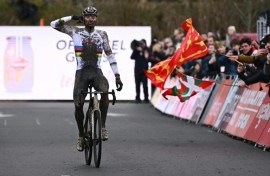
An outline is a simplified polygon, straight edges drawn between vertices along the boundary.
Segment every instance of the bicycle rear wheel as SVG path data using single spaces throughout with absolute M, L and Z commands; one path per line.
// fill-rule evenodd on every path
M 93 116 L 94 114 L 94 132 L 93 147 L 94 157 L 95 167 L 97 167 L 97 169 L 100 165 L 101 160 L 102 146 L 101 128 L 101 118 L 100 111 L 96 110 L 95 109 Z
M 90 165 L 91 164 L 92 154 L 92 140 L 90 118 L 91 118 L 90 114 L 91 116 L 91 111 L 89 108 L 86 114 L 84 126 L 85 143 L 85 161 L 87 165 Z

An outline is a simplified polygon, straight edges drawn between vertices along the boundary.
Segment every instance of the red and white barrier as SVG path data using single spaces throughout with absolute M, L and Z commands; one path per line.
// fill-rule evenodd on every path
M 166 106 L 163 110 L 164 113 L 177 117 L 195 122 L 197 122 L 201 119 L 201 123 L 211 126 L 220 131 L 223 131 L 235 136 L 252 141 L 256 143 L 267 147 L 270 146 L 270 124 L 269 120 L 270 116 L 270 98 L 268 94 L 268 90 L 269 88 L 262 84 L 263 90 L 260 90 L 260 85 L 256 84 L 252 85 L 248 88 L 242 88 L 235 86 L 238 80 L 232 80 L 221 80 L 221 85 L 216 88 L 217 90 L 215 94 L 211 94 L 214 91 L 213 86 L 199 93 L 183 103 L 176 99 L 178 97 L 168 96 L 168 100 L 160 98 L 160 93 L 156 92 L 152 99 L 157 101 L 151 101 L 154 107 L 158 107 L 160 109 L 161 105 Z M 210 93 L 212 97 L 213 96 L 213 101 L 208 101 Z M 211 106 L 208 110 L 203 112 L 206 106 Z M 204 120 L 200 117 L 205 116 Z

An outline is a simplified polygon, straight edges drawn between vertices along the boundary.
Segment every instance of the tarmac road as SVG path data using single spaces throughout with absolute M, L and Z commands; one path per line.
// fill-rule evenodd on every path
M 103 152 L 100 168 L 85 165 L 84 154 L 76 151 L 75 144 L 77 140 L 77 128 L 73 114 L 74 110 L 72 102 L 0 102 L 0 176 L 106 176 L 181 176 L 263 176 L 270 175 L 270 153 L 254 146 L 213 131 L 209 128 L 189 123 L 169 117 L 157 111 L 149 104 L 118 103 L 114 106 L 110 105 L 108 116 L 107 125 L 109 133 L 109 140 L 103 143 Z

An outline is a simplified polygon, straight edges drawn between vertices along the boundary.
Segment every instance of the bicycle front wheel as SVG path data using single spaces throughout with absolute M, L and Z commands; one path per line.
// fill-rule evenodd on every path
M 93 143 L 93 147 L 94 157 L 95 167 L 97 167 L 97 169 L 100 165 L 101 160 L 102 146 L 101 128 L 101 116 L 100 111 L 96 110 L 96 112 L 95 110 L 93 114 L 94 116 L 94 130 Z
M 92 152 L 92 139 L 91 130 L 91 126 L 90 117 L 91 119 L 90 113 L 91 115 L 91 110 L 89 109 L 86 114 L 84 126 L 85 143 L 85 161 L 87 165 L 90 165 L 91 164 Z

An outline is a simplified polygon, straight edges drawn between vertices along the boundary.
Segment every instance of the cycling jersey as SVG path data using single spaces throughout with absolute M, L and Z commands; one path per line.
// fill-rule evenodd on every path
M 101 30 L 94 30 L 93 32 L 89 32 L 84 28 L 80 28 L 76 26 L 72 26 L 64 24 L 64 22 L 70 21 L 72 17 L 68 16 L 51 22 L 51 27 L 59 31 L 69 35 L 73 40 L 74 43 L 75 55 L 77 63 L 77 70 L 79 70 L 83 68 L 88 65 L 89 65 L 100 68 L 100 64 L 102 56 L 103 50 L 107 56 L 107 60 L 109 61 L 111 67 L 114 74 L 119 74 L 115 57 L 110 48 L 109 43 L 108 37 L 106 32 Z

